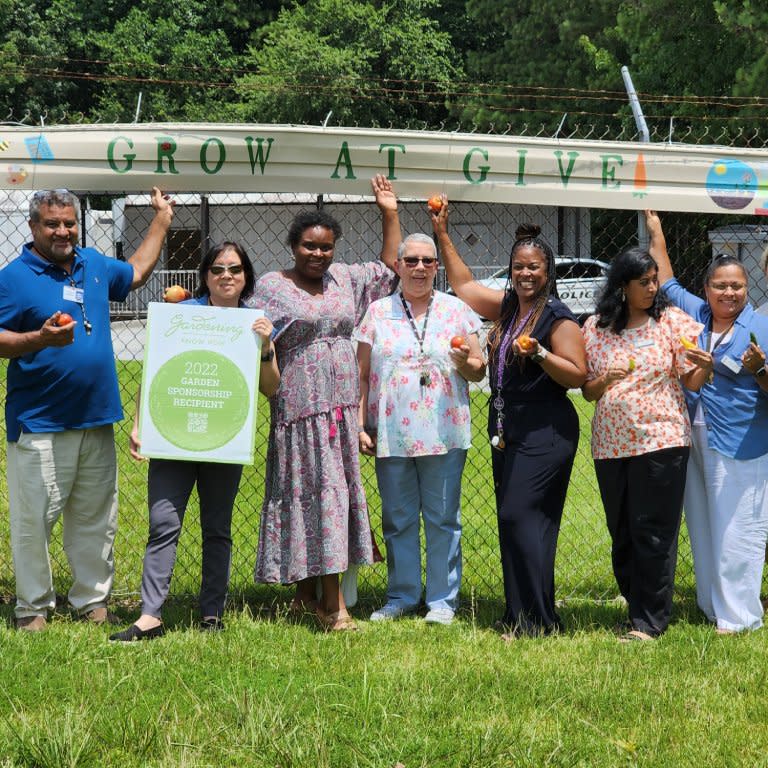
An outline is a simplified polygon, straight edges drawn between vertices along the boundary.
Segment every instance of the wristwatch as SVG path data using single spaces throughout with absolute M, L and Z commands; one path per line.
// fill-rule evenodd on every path
M 537 352 L 531 356 L 531 360 L 536 363 L 540 363 L 545 360 L 549 353 L 547 349 L 543 346 L 539 345 Z
M 759 369 L 754 372 L 754 375 L 758 377 L 762 377 L 766 375 L 767 371 L 764 363 Z
M 274 347 L 273 349 L 271 346 L 267 353 L 261 355 L 261 362 L 270 362 L 274 359 L 275 353 Z

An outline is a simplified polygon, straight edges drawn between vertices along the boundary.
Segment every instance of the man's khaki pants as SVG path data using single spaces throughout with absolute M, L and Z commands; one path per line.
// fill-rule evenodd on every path
M 59 517 L 63 515 L 63 546 L 72 572 L 73 582 L 68 597 L 73 608 L 82 613 L 107 604 L 113 581 L 113 545 L 117 524 L 117 484 L 116 459 L 113 425 L 107 425 L 89 429 L 42 433 L 22 433 L 18 442 L 7 443 L 7 470 L 12 550 L 15 570 L 17 602 L 15 611 L 18 618 L 45 614 L 56 607 L 49 554 L 51 530 Z

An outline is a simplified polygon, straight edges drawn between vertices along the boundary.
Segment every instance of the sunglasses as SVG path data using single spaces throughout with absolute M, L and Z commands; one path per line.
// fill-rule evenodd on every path
M 238 275 L 242 273 L 244 268 L 240 263 L 236 265 L 213 265 L 209 267 L 209 271 L 215 276 L 219 276 L 227 272 L 232 275 Z
M 437 258 L 431 257 L 418 257 L 406 256 L 401 259 L 403 263 L 410 268 L 414 268 L 421 262 L 425 268 L 430 267 L 437 263 Z

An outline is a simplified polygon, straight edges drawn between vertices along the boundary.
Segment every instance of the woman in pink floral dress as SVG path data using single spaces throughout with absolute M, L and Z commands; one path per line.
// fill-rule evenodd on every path
M 681 382 L 696 390 L 704 383 L 705 371 L 688 358 L 681 337 L 694 339 L 704 327 L 670 303 L 659 290 L 657 265 L 646 249 L 632 248 L 616 257 L 611 264 L 606 286 L 597 305 L 597 314 L 588 319 L 583 329 L 587 354 L 587 380 L 582 388 L 586 399 L 596 402 L 592 428 L 592 454 L 612 544 L 612 568 L 621 593 L 627 600 L 631 627 L 622 640 L 650 640 L 664 632 L 670 622 L 679 532 L 691 433 Z
M 392 292 L 398 279 L 393 271 L 400 235 L 396 198 L 388 180 L 379 175 L 371 181 L 384 228 L 381 261 L 349 265 L 333 263 L 334 247 L 342 232 L 337 220 L 321 210 L 298 214 L 287 235 L 295 263 L 291 268 L 266 274 L 258 280 L 250 303 L 263 309 L 276 328 L 275 347 L 282 378 L 278 393 L 270 399 L 271 417 L 265 491 L 255 575 L 257 581 L 298 585 L 292 611 L 315 610 L 323 626 L 332 630 L 355 629 L 341 593 L 338 576 L 351 565 L 373 563 L 373 547 L 366 502 L 359 469 L 357 408 L 359 403 L 358 374 L 352 332 L 371 302 Z M 314 603 L 319 578 L 322 597 Z

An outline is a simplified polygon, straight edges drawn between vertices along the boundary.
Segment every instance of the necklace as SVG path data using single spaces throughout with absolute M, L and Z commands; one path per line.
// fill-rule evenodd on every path
M 496 434 L 491 440 L 492 447 L 498 450 L 504 450 L 505 444 L 503 435 L 504 413 L 504 401 L 502 394 L 504 366 L 512 341 L 517 337 L 528 322 L 534 311 L 535 304 L 518 323 L 519 305 L 500 342 L 496 366 L 496 392 L 492 402 L 496 415 Z
M 425 389 L 431 385 L 431 378 L 429 373 L 426 369 L 427 360 L 424 351 L 424 344 L 430 312 L 434 296 L 434 291 L 431 292 L 422 327 L 421 336 L 419 333 L 415 321 L 401 290 L 400 297 L 403 307 L 413 333 L 416 339 L 419 349 L 419 362 L 423 369 L 419 378 L 419 382 L 423 398 L 425 394 Z

